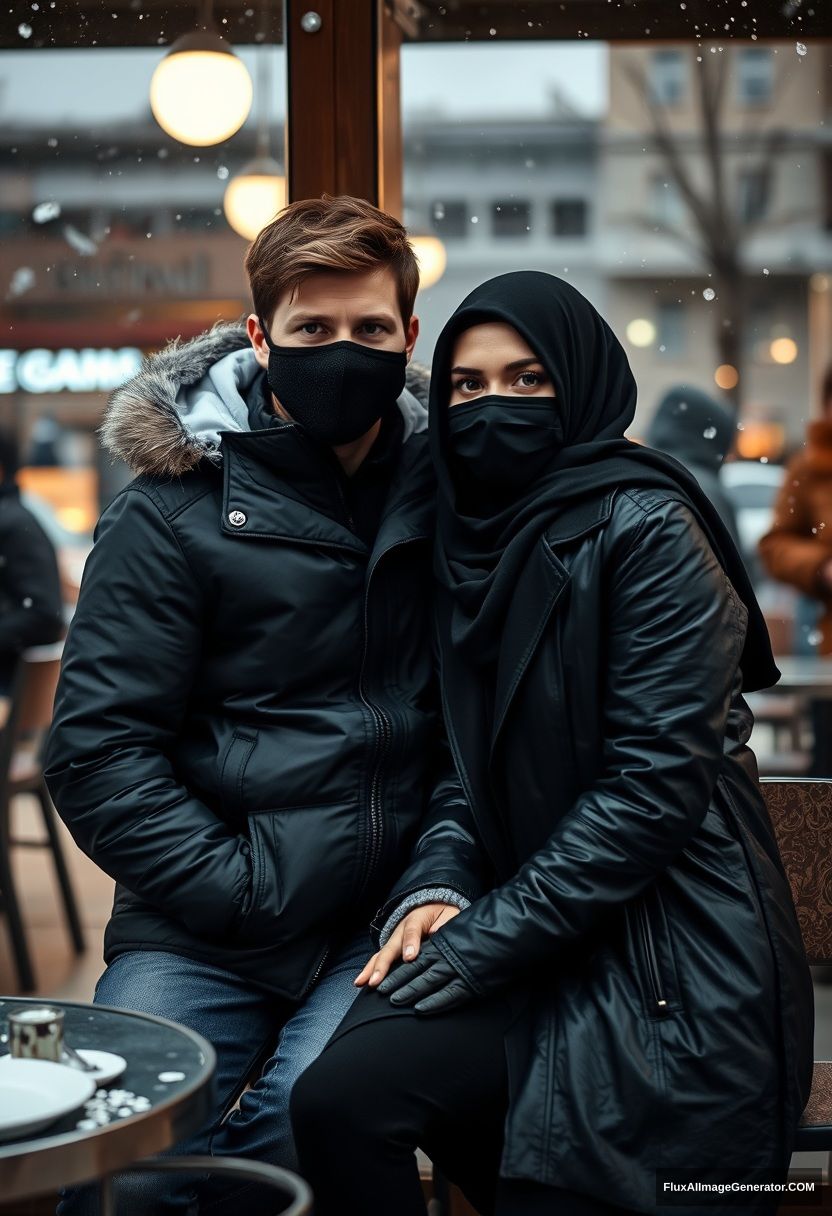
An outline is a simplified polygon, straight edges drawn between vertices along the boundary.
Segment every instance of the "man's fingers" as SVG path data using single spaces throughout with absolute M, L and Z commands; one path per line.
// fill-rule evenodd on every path
M 368 982 L 376 967 L 376 963 L 378 958 L 378 953 L 370 958 L 368 962 L 359 974 L 354 981 L 355 986 L 365 986 Z
M 447 906 L 430 927 L 429 932 L 431 936 L 440 928 L 460 913 L 460 909 L 452 906 Z
M 427 927 L 425 914 L 420 914 L 420 909 L 406 917 L 403 923 L 403 945 L 402 956 L 407 962 L 417 958 L 423 935 Z

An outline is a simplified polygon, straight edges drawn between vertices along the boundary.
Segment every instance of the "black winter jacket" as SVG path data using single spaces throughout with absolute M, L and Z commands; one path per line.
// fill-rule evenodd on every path
M 409 392 L 401 399 L 405 439 L 372 553 L 348 526 L 334 471 L 295 426 L 249 431 L 246 400 L 262 379 L 243 329 L 230 325 L 153 358 L 134 382 L 115 394 L 104 429 L 107 443 L 141 474 L 102 515 L 69 637 L 47 757 L 47 780 L 55 803 L 77 842 L 119 885 L 105 940 L 105 959 L 136 948 L 168 950 L 211 962 L 289 999 L 299 999 L 313 984 L 334 944 L 369 918 L 405 864 L 422 817 L 448 825 L 430 849 L 439 873 L 451 868 L 461 895 L 476 895 L 478 864 L 470 835 L 453 829 L 465 806 L 438 728 L 429 625 L 429 555 L 433 521 L 433 486 L 425 440 L 426 410 Z
M 511 1089 L 502 1174 L 577 1191 L 645 1213 L 656 1208 L 656 1168 L 787 1168 L 796 1127 L 811 1087 L 814 998 L 794 908 L 747 744 L 752 725 L 738 670 L 747 614 L 688 509 L 661 492 L 626 490 L 577 505 L 541 538 L 518 583 L 501 654 L 489 779 L 503 812 L 495 816 L 466 765 L 472 724 L 461 707 L 446 706 L 452 748 L 499 885 L 444 927 L 434 940 L 480 995 L 508 985 L 530 994 L 508 1042 Z M 389 907 L 405 892 L 432 884 L 429 856 L 408 869 Z M 443 685 L 452 687 L 455 654 L 443 654 Z M 774 1208 L 768 1195 L 756 1208 Z
M 22 503 L 17 485 L 7 481 L 0 488 L 0 692 L 8 692 L 19 655 L 28 647 L 52 643 L 59 639 L 63 630 L 62 596 L 56 555 L 51 542 L 34 516 Z

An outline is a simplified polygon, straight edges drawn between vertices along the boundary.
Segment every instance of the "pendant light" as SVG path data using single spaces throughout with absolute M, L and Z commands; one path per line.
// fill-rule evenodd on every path
M 257 92 L 256 107 L 258 126 L 255 158 L 244 166 L 229 182 L 224 194 L 223 207 L 228 224 L 239 234 L 251 242 L 287 203 L 286 181 L 280 166 L 270 153 L 269 116 L 271 72 L 268 57 L 273 49 L 267 45 L 261 45 L 257 63 Z M 265 4 L 263 4 L 263 19 L 265 24 Z
M 194 32 L 177 39 L 154 71 L 150 88 L 150 104 L 154 117 L 165 132 L 182 143 L 194 146 L 209 146 L 225 141 L 238 131 L 249 114 L 252 101 L 252 83 L 248 71 L 227 41 L 222 38 L 214 25 L 211 0 L 200 0 L 198 26 Z
M 427 234 L 416 234 L 409 237 L 410 242 L 419 264 L 420 276 L 420 290 L 427 290 L 436 284 L 443 276 L 447 265 L 447 252 L 444 244 L 439 237 Z

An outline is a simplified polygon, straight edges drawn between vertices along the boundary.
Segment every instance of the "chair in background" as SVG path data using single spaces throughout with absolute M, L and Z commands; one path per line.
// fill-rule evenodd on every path
M 762 779 L 761 788 L 766 802 L 793 897 L 809 963 L 813 965 L 832 966 L 832 779 Z M 825 1151 L 828 1155 L 827 1177 L 832 1179 L 832 1061 L 815 1061 L 811 1094 L 802 1118 L 794 1147 L 796 1151 Z
M 41 760 L 42 745 L 50 725 L 61 660 L 62 643 L 27 650 L 21 658 L 13 684 L 7 718 L 0 736 L 0 912 L 5 913 L 21 991 L 28 992 L 36 986 L 11 859 L 12 847 L 45 848 L 51 852 L 71 940 L 77 954 L 85 949 L 84 935 L 61 843 L 56 813 L 45 784 Z M 23 794 L 31 794 L 38 801 L 46 837 L 36 840 L 17 840 L 12 837 L 11 813 L 13 800 Z

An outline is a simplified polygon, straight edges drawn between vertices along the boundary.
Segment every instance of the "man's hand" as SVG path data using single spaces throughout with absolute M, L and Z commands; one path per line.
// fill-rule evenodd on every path
M 459 913 L 460 909 L 452 905 L 441 903 L 434 903 L 418 907 L 411 912 L 399 923 L 385 946 L 372 956 L 354 982 L 356 986 L 377 987 L 388 973 L 392 965 L 400 959 L 410 962 L 418 956 L 423 938 L 431 935 Z

